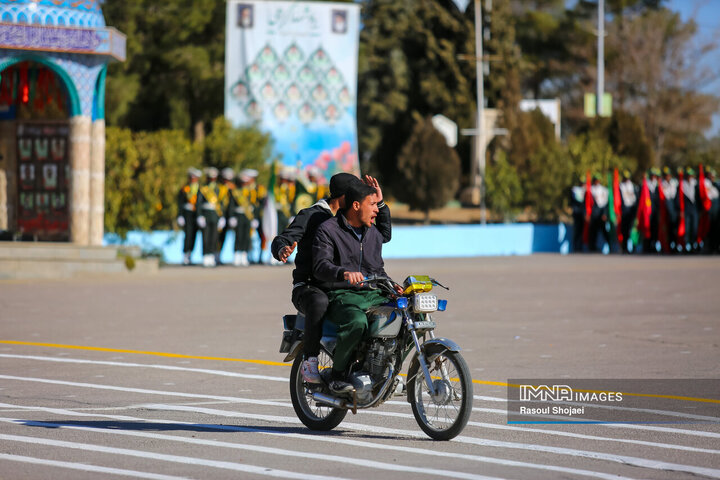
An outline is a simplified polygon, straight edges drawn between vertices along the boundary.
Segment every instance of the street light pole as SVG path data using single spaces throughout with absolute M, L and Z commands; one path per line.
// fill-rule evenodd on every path
M 484 88 L 483 65 L 482 57 L 483 53 L 482 38 L 482 17 L 480 0 L 474 0 L 475 18 L 475 25 L 476 75 L 477 79 L 476 90 L 477 101 L 476 124 L 477 131 L 475 137 L 476 144 L 475 153 L 475 159 L 473 173 L 473 189 L 479 189 L 480 195 L 481 223 L 483 225 L 487 224 L 485 202 L 485 150 L 484 121 Z
M 597 48 L 598 52 L 597 65 L 597 82 L 596 105 L 596 113 L 599 118 L 603 115 L 602 100 L 604 93 L 604 0 L 598 0 L 598 44 Z

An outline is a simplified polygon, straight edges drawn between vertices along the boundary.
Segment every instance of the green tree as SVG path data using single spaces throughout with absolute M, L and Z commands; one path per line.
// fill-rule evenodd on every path
M 127 62 L 111 64 L 108 74 L 107 95 L 108 124 L 126 126 L 134 130 L 155 130 L 165 128 L 177 128 L 187 131 L 197 142 L 203 139 L 208 123 L 223 112 L 225 33 L 225 3 L 212 0 L 180 0 L 171 2 L 107 0 L 102 8 L 108 22 L 128 35 Z
M 500 214 L 505 222 L 512 221 L 520 206 L 523 196 L 520 179 L 515 168 L 508 163 L 507 158 L 507 153 L 503 150 L 496 150 L 490 162 L 487 163 L 485 180 L 487 204 L 490 209 Z
M 412 134 L 402 150 L 398 159 L 399 179 L 398 185 L 403 185 L 397 191 L 397 198 L 409 204 L 411 208 L 420 210 L 425 213 L 425 222 L 429 223 L 429 211 L 443 206 L 453 198 L 459 186 L 460 166 L 460 161 L 456 152 L 448 146 L 445 138 L 433 125 L 430 116 L 423 119 L 416 116 L 416 122 Z
M 228 120 L 223 117 L 217 117 L 212 124 L 212 129 L 203 142 L 204 164 L 221 168 L 229 167 L 237 171 L 246 168 L 261 169 L 271 156 L 272 142 L 269 134 L 260 132 L 256 127 L 246 127 L 234 128 Z
M 391 194 L 402 194 L 403 185 L 394 182 L 398 174 L 397 156 L 414 128 L 414 117 L 442 114 L 464 127 L 473 126 L 475 105 L 472 82 L 474 78 L 474 64 L 458 60 L 458 55 L 473 53 L 472 24 L 457 8 L 451 0 L 436 1 L 432 0 L 403 1 L 367 0 L 363 6 L 358 87 L 358 118 L 360 147 L 364 161 L 363 169 L 379 175 Z M 460 150 L 469 151 L 469 140 L 461 139 Z

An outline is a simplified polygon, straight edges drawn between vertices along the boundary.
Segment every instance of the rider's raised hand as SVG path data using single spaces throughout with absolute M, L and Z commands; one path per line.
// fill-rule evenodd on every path
M 363 283 L 364 277 L 364 275 L 360 272 L 346 272 L 343 274 L 344 280 L 353 285 L 359 284 Z
M 295 249 L 297 246 L 297 242 L 294 242 L 293 244 L 289 246 L 285 246 L 278 252 L 279 260 L 284 263 L 286 263 L 289 257 Z
M 372 187 L 376 190 L 377 196 L 377 201 L 378 203 L 382 202 L 383 198 L 383 195 L 378 182 L 377 179 L 369 175 L 365 175 L 364 180 L 364 181 L 367 185 Z

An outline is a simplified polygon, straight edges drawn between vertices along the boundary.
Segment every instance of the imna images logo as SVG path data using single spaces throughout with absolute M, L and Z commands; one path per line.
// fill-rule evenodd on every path
M 520 385 L 520 401 L 541 401 L 545 402 L 550 401 L 554 402 L 573 401 L 582 402 L 595 401 L 599 401 L 603 402 L 612 401 L 618 402 L 622 401 L 622 392 L 594 391 L 574 391 L 569 385 L 540 385 L 536 386 L 530 385 Z

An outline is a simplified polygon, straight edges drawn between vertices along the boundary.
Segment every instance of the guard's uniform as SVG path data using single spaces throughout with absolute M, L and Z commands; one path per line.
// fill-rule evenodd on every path
M 583 252 L 583 234 L 585 218 L 585 185 L 576 185 L 571 188 L 570 195 L 570 205 L 572 210 L 573 224 L 573 252 Z
M 685 232 L 684 247 L 688 250 L 697 250 L 698 225 L 699 221 L 696 201 L 697 199 L 697 180 L 693 176 L 688 178 L 683 178 L 682 185 L 684 200 Z
M 198 224 L 202 228 L 203 236 L 203 266 L 215 266 L 215 254 L 217 250 L 218 243 L 219 223 L 221 218 L 224 220 L 220 196 L 221 187 L 215 180 L 211 180 L 207 185 L 200 187 L 198 197 L 198 218 L 204 218 L 203 222 Z
M 177 218 L 178 225 L 182 227 L 184 233 L 183 256 L 183 264 L 190 265 L 190 256 L 195 244 L 197 229 L 196 219 L 199 184 L 197 180 L 199 173 L 195 177 L 195 181 L 190 181 L 179 190 L 177 197 L 178 220 Z
M 667 243 L 672 251 L 677 247 L 678 210 L 677 212 L 677 196 L 679 183 L 677 179 L 670 177 L 669 172 L 665 172 L 665 176 L 660 183 L 665 200 L 665 207 L 667 214 L 667 223 L 664 229 L 667 236 Z
M 254 220 L 254 207 L 257 203 L 257 190 L 249 186 L 244 186 L 233 189 L 227 212 L 228 220 L 235 225 L 235 239 L 234 250 L 235 254 L 234 263 L 237 266 L 248 266 L 248 256 L 251 246 L 252 221 Z
M 622 216 L 620 228 L 623 239 L 622 249 L 623 253 L 628 253 L 628 241 L 630 238 L 630 233 L 637 213 L 638 193 L 638 188 L 628 177 L 620 183 L 619 188 L 622 202 L 621 213 Z
M 589 228 L 589 247 L 590 251 L 597 251 L 597 237 L 600 232 L 610 248 L 610 241 L 609 234 L 606 228 L 607 217 L 608 213 L 608 207 L 609 193 L 607 187 L 597 183 L 591 186 L 591 192 L 593 199 L 593 204 Z
M 655 172 L 656 168 L 651 171 L 651 176 L 647 183 L 650 195 L 651 203 L 650 228 L 651 232 L 650 238 L 645 238 L 643 241 L 643 253 L 657 253 L 658 230 L 659 224 L 659 196 L 658 185 L 659 171 Z

